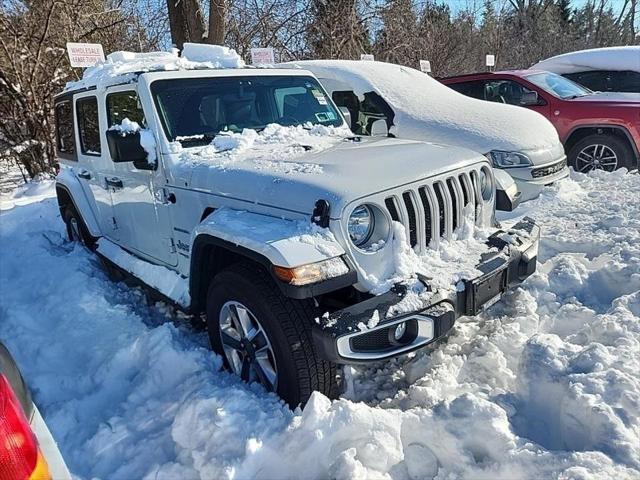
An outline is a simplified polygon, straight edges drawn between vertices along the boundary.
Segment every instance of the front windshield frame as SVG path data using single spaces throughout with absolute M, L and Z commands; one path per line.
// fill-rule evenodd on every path
M 300 126 L 304 128 L 311 128 L 316 125 L 331 127 L 342 127 L 346 125 L 342 115 L 340 111 L 317 79 L 309 75 L 293 75 L 289 74 L 275 75 L 258 75 L 249 73 L 245 75 L 229 75 L 168 78 L 160 78 L 151 82 L 149 86 L 155 110 L 168 142 L 179 142 L 184 146 L 195 146 L 199 144 L 208 144 L 219 134 L 240 133 L 245 129 L 253 129 L 259 132 L 268 125 L 273 123 L 285 126 Z M 276 121 L 284 119 L 283 115 L 276 119 L 271 118 L 265 123 L 237 126 L 237 128 L 213 128 L 205 132 L 195 131 L 182 134 L 176 130 L 176 124 L 171 122 L 167 116 L 167 110 L 160 97 L 164 87 L 169 86 L 174 88 L 177 83 L 184 82 L 182 87 L 197 88 L 204 88 L 208 82 L 220 85 L 224 82 L 234 85 L 250 85 L 255 82 L 261 81 L 276 83 L 280 81 L 282 85 L 277 85 L 271 88 L 284 89 L 305 88 L 310 91 L 320 108 L 314 113 L 315 121 L 301 121 L 296 118 L 290 118 L 290 122 Z M 284 100 L 277 100 L 273 89 L 274 98 L 267 96 L 263 101 L 274 102 L 271 106 L 271 113 L 281 113 L 280 108 L 284 109 L 284 105 L 278 107 L 275 102 Z M 202 103 L 198 103 L 197 108 L 197 116 L 201 117 L 202 111 Z M 316 114 L 328 114 L 326 121 L 320 120 Z M 211 97 L 219 91 L 211 87 Z M 315 110 L 307 110 L 308 114 Z M 307 108 L 310 101 L 307 99 Z M 199 100 L 202 102 L 204 96 Z
M 557 98 L 563 99 L 571 99 L 591 94 L 593 92 L 587 88 L 560 75 L 549 72 L 539 72 L 527 76 L 526 79 L 534 85 Z M 550 84 L 552 80 L 554 84 Z

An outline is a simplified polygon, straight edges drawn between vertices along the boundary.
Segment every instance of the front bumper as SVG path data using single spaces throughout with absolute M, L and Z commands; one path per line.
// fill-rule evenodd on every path
M 429 292 L 428 279 L 420 279 L 429 293 L 425 296 L 412 292 L 405 285 L 397 285 L 385 294 L 373 297 L 318 320 L 314 326 L 313 333 L 316 349 L 323 358 L 341 364 L 360 364 L 392 358 L 423 347 L 445 336 L 453 327 L 458 317 L 475 315 L 497 301 L 506 290 L 521 283 L 536 270 L 539 235 L 539 227 L 530 218 L 526 218 L 509 230 L 507 237 L 504 231 L 495 232 L 486 243 L 495 250 L 484 257 L 477 267 L 482 273 L 479 277 L 462 281 L 463 287 L 452 293 Z M 376 326 L 367 327 L 373 317 L 378 319 Z
M 540 194 L 544 187 L 552 184 L 568 176 L 569 174 L 566 157 L 556 160 L 547 164 L 528 167 L 505 169 L 513 178 L 516 183 L 521 194 L 521 201 L 523 202 L 537 198 Z

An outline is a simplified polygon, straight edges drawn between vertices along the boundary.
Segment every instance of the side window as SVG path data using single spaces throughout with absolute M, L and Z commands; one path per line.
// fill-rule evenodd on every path
M 108 128 L 115 124 L 120 124 L 123 119 L 127 118 L 132 121 L 137 122 L 141 127 L 145 126 L 144 114 L 136 92 L 132 91 L 125 91 L 108 94 L 106 99 L 107 109 Z
M 485 98 L 484 91 L 485 93 L 484 85 L 484 81 L 467 81 L 469 82 L 464 82 L 447 85 L 452 89 L 462 94 L 470 97 L 484 100 Z
M 485 96 L 486 100 L 520 106 L 528 104 L 522 99 L 526 99 L 525 95 L 535 95 L 532 91 L 517 82 L 510 80 L 491 80 L 486 82 L 485 87 Z
M 640 73 L 631 71 L 589 71 L 567 74 L 563 76 L 583 85 L 592 90 L 597 91 L 632 92 L 636 92 L 640 93 Z
M 96 97 L 92 96 L 76 100 L 76 112 L 78 124 L 81 152 L 88 155 L 100 155 L 101 151 L 99 123 L 98 106 Z
M 60 102 L 55 105 L 55 120 L 56 130 L 57 152 L 60 157 L 72 160 L 76 160 L 75 153 L 75 148 L 74 131 L 71 98 Z
M 585 72 L 566 74 L 563 76 L 594 91 L 605 91 L 609 90 L 608 86 L 609 80 L 607 77 L 607 72 L 599 71 L 589 71 Z

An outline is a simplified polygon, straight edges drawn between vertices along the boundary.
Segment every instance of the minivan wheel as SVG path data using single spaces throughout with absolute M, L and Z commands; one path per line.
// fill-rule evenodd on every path
M 207 298 L 207 323 L 210 342 L 214 351 L 222 356 L 226 368 L 248 382 L 258 382 L 268 391 L 276 392 L 292 408 L 305 404 L 313 391 L 318 391 L 332 399 L 338 396 L 337 366 L 318 357 L 312 341 L 311 326 L 317 312 L 312 302 L 293 300 L 284 296 L 267 273 L 261 266 L 250 263 L 238 263 L 227 268 L 215 276 L 210 285 Z
M 623 140 L 611 135 L 600 135 L 591 135 L 579 141 L 574 145 L 569 153 L 569 163 L 577 172 L 586 173 L 592 170 L 602 170 L 610 172 L 614 171 L 622 167 L 630 167 L 632 156 L 632 152 L 627 143 Z
M 63 220 L 66 226 L 67 234 L 69 241 L 80 243 L 92 250 L 95 246 L 96 239 L 90 235 L 82 219 L 73 206 L 66 206 L 63 213 Z

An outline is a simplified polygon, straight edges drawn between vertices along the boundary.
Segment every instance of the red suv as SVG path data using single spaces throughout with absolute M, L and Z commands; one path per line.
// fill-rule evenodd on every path
M 476 98 L 526 107 L 541 113 L 555 126 L 566 151 L 569 163 L 578 171 L 585 172 L 595 168 L 611 171 L 621 167 L 636 168 L 640 161 L 640 93 L 612 93 L 594 92 L 563 77 L 546 71 L 523 70 L 516 71 L 489 72 L 445 78 L 440 81 L 460 93 Z

